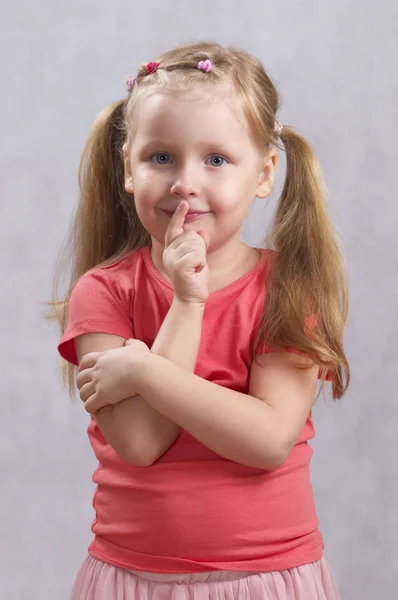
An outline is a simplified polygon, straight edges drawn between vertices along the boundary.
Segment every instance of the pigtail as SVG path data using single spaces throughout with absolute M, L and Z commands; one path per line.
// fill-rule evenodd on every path
M 126 138 L 125 127 L 125 99 L 112 104 L 100 113 L 90 131 L 81 156 L 78 178 L 80 193 L 79 203 L 56 267 L 51 312 L 46 317 L 58 321 L 62 335 L 65 330 L 68 319 L 68 306 L 71 293 L 76 282 L 83 274 L 93 268 L 109 264 L 150 243 L 150 237 L 141 223 L 136 212 L 133 197 L 124 190 L 124 169 L 122 148 Z M 63 384 L 67 383 L 72 394 L 74 389 L 74 367 L 63 360 Z M 60 301 L 58 290 L 61 278 L 67 270 L 70 274 L 67 292 Z
M 280 136 L 286 152 L 286 178 L 267 243 L 274 251 L 271 271 L 267 286 L 267 299 L 259 337 L 271 348 L 280 349 L 291 347 L 303 353 L 320 365 L 324 376 L 331 380 L 333 400 L 341 398 L 349 384 L 350 375 L 348 362 L 343 349 L 343 335 L 348 313 L 348 288 L 342 256 L 326 208 L 325 200 L 326 192 L 317 160 L 309 143 L 290 127 L 284 127 Z
M 149 242 L 148 235 L 137 215 L 132 196 L 124 190 L 124 170 L 122 148 L 125 138 L 124 112 L 126 101 L 122 100 L 112 104 L 100 113 L 90 132 L 82 153 L 79 170 L 80 201 L 73 226 L 77 250 L 73 276 L 75 280 L 90 269 L 119 258 L 131 251 L 140 248 Z

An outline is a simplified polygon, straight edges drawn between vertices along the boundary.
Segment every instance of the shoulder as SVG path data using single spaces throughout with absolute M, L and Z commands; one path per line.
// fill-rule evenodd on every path
M 132 304 L 134 297 L 135 270 L 140 259 L 140 250 L 108 265 L 91 269 L 78 279 L 71 292 L 68 305 L 68 318 L 67 325 L 58 347 L 61 356 L 74 364 L 78 364 L 74 340 L 84 334 L 106 334 L 126 339 L 133 337 Z
M 95 294 L 106 290 L 112 294 L 121 295 L 132 291 L 136 272 L 142 259 L 143 248 L 111 263 L 99 266 L 89 270 L 78 279 L 74 286 L 71 298 L 79 293 L 90 294 Z
M 260 262 L 263 267 L 263 270 L 269 275 L 270 271 L 274 264 L 277 256 L 277 252 L 271 249 L 267 248 L 255 248 L 260 254 Z
M 271 269 L 275 261 L 276 256 L 276 252 L 272 249 L 259 247 L 254 247 L 252 251 L 255 251 L 259 257 L 257 261 L 257 269 L 261 271 L 266 275 L 269 275 Z
M 260 248 L 253 248 L 259 256 L 258 260 L 253 269 L 250 270 L 242 280 L 246 285 L 246 291 L 248 295 L 255 296 L 259 294 L 262 296 L 266 289 L 267 284 L 275 258 L 275 251 L 265 248 Z
M 75 282 L 69 297 L 69 321 L 93 319 L 111 320 L 119 315 L 131 316 L 131 308 L 135 294 L 136 272 L 141 259 L 142 249 L 111 263 L 93 268 L 86 272 Z
M 92 276 L 102 278 L 103 280 L 124 282 L 123 281 L 127 275 L 131 281 L 131 274 L 135 272 L 143 262 L 145 252 L 147 252 L 149 248 L 145 247 L 138 250 L 131 252 L 119 259 L 99 266 L 91 270 L 86 273 L 87 276 L 92 275 Z

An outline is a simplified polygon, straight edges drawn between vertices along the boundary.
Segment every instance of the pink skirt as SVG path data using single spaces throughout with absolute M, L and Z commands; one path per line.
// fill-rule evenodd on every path
M 188 574 L 163 574 L 126 570 L 98 560 L 88 554 L 78 573 L 73 588 L 71 600 L 243 600 L 340 600 L 340 596 L 331 570 L 325 558 L 315 562 L 286 570 L 255 573 L 251 572 L 217 571 Z

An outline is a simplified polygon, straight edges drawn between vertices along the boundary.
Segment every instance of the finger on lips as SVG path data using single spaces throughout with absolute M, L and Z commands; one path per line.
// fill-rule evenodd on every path
M 165 234 L 165 241 L 166 247 L 170 245 L 174 240 L 177 236 L 183 233 L 183 227 L 185 220 L 186 215 L 189 209 L 189 204 L 185 201 L 181 201 L 177 208 L 174 212 L 171 218 Z

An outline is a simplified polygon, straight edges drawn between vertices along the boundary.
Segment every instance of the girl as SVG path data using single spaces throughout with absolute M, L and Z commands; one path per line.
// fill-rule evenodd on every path
M 349 384 L 349 369 L 342 342 L 347 316 L 347 284 L 342 258 L 326 211 L 323 186 L 316 160 L 306 140 L 276 119 L 280 99 L 261 63 L 245 52 L 211 43 L 192 43 L 169 51 L 127 80 L 128 96 L 102 112 L 92 129 L 83 152 L 80 170 L 81 197 L 72 232 L 74 265 L 70 290 L 57 308 L 63 332 L 58 351 L 65 360 L 72 390 L 75 366 L 80 397 L 91 416 L 88 435 L 99 464 L 94 476 L 95 537 L 74 584 L 72 600 L 130 600 L 203 599 L 334 600 L 340 596 L 323 551 L 310 481 L 311 439 L 314 435 L 311 413 L 319 379 L 331 381 L 333 399 L 341 398 Z M 277 165 L 277 148 L 286 149 L 287 174 L 266 249 L 251 248 L 240 241 L 240 230 L 255 196 L 266 199 L 271 192 Z

